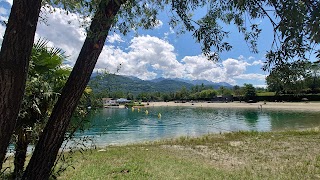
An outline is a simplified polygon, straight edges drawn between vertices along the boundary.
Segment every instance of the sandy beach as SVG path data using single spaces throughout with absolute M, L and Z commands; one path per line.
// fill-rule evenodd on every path
M 184 103 L 166 102 L 150 102 L 148 106 L 146 102 L 144 107 L 159 107 L 169 106 L 190 107 L 200 107 L 221 108 L 231 108 L 256 109 L 260 109 L 283 110 L 304 111 L 311 111 L 320 112 L 320 102 L 270 102 L 266 102 L 266 104 L 263 103 L 265 102 L 249 103 L 232 102 L 226 103 L 221 103 L 213 102 L 215 103 L 199 102 L 188 102 Z

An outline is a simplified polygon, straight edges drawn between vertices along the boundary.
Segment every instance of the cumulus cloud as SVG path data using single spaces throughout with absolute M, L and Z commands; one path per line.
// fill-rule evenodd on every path
M 83 26 L 84 20 L 80 18 L 80 16 L 76 14 L 72 13 L 66 13 L 65 11 L 55 7 L 55 11 L 50 13 L 43 9 L 43 14 L 45 15 L 46 19 L 45 23 L 39 21 L 37 28 L 35 38 L 36 42 L 40 37 L 49 41 L 49 46 L 54 46 L 63 49 L 68 57 L 67 62 L 72 67 L 79 53 L 86 36 L 86 32 Z M 5 27 L 2 25 L 0 25 L 0 41 L 2 44 Z M 1 20 L 9 18 L 7 17 L 0 16 Z M 12 6 L 12 1 L 6 1 L 9 2 Z
M 255 60 L 255 57 L 251 56 L 247 59 L 249 59 L 251 61 Z
M 184 66 L 186 70 L 184 75 L 190 79 L 196 80 L 194 79 L 203 79 L 208 80 L 214 82 L 227 82 L 234 83 L 234 81 L 230 79 L 226 76 L 226 69 L 218 63 L 215 63 L 211 61 L 207 60 L 207 58 L 202 55 L 198 55 L 200 56 L 188 56 L 182 59 L 182 62 L 184 62 Z
M 115 42 L 124 42 L 120 35 L 113 33 L 106 39 L 110 44 L 105 45 L 96 65 L 96 69 L 103 69 L 116 74 L 135 76 L 144 80 L 153 79 L 157 77 L 174 78 L 184 78 L 193 80 L 200 79 L 216 82 L 227 82 L 231 84 L 236 84 L 237 80 L 241 79 L 248 80 L 259 80 L 264 81 L 264 75 L 260 74 L 253 74 L 247 73 L 247 67 L 261 65 L 262 60 L 256 60 L 250 56 L 248 61 L 244 56 L 239 56 L 237 59 L 229 58 L 217 63 L 208 60 L 202 55 L 186 56 L 181 59 L 177 59 L 175 47 L 167 41 L 160 38 L 148 35 L 135 37 L 130 40 L 129 46 L 124 49 L 116 46 Z M 82 25 L 83 22 L 77 14 L 68 13 L 68 15 L 62 10 L 56 8 L 56 11 L 47 15 L 47 22 L 38 24 L 36 35 L 36 39 L 40 37 L 45 38 L 50 41 L 50 44 L 63 49 L 68 57 L 67 66 L 73 66 L 82 46 L 86 36 L 86 32 Z M 2 37 L 5 30 L 4 26 L 0 26 L 0 40 L 2 43 Z M 174 32 L 171 28 L 166 36 Z M 161 20 L 158 24 L 162 25 Z
M 47 19 L 46 23 L 39 22 L 37 28 L 36 35 L 35 39 L 44 38 L 48 40 L 52 46 L 55 46 L 63 49 L 68 57 L 68 64 L 73 65 L 79 53 L 84 41 L 86 36 L 86 32 L 82 25 L 83 20 L 76 14 L 72 13 L 65 14 L 67 13 L 63 10 L 56 8 L 55 12 L 47 14 Z
M 246 62 L 247 64 L 247 66 L 260 66 L 264 65 L 264 62 L 261 60 L 256 60 L 256 58 L 252 56 L 249 56 L 247 59 L 245 56 L 241 55 L 238 57 L 238 61 L 239 60 L 243 62 Z
M 253 61 L 254 62 L 250 64 L 253 66 L 260 65 L 260 66 L 264 65 L 264 62 L 261 60 L 257 60 Z
M 202 79 L 214 82 L 227 82 L 231 84 L 236 84 L 236 79 L 256 80 L 260 80 L 264 81 L 264 75 L 258 74 L 246 74 L 246 68 L 252 65 L 242 60 L 229 58 L 219 63 L 212 62 L 202 55 L 194 56 L 186 56 L 180 61 L 178 61 L 175 52 L 175 48 L 168 42 L 159 38 L 147 35 L 147 36 L 134 37 L 130 42 L 130 44 L 126 52 L 118 47 L 106 45 L 103 50 L 96 66 L 96 69 L 104 69 L 112 73 L 116 73 L 122 75 L 132 75 L 145 80 L 155 78 L 159 76 L 167 78 L 184 78 L 193 80 Z
M 112 73 L 116 72 L 123 75 L 133 75 L 138 77 L 142 79 L 152 79 L 156 77 L 158 73 L 161 73 L 164 77 L 168 78 L 179 77 L 183 77 L 180 68 L 181 64 L 177 61 L 176 56 L 174 52 L 174 47 L 170 44 L 158 38 L 147 35 L 148 36 L 143 36 L 135 37 L 131 40 L 130 45 L 127 52 L 113 46 L 105 46 L 101 54 L 96 67 L 98 69 L 105 69 Z
M 226 60 L 222 62 L 222 63 L 226 70 L 226 73 L 231 76 L 237 76 L 244 73 L 246 69 L 246 66 L 250 65 L 246 62 L 241 60 L 232 59 L 230 58 Z
M 246 74 L 247 67 L 253 65 L 244 61 L 242 56 L 240 59 L 235 59 L 229 58 L 224 60 L 220 63 L 213 63 L 212 61 L 208 61 L 204 56 L 193 56 L 191 57 L 186 57 L 182 60 L 186 63 L 184 65 L 186 68 L 186 73 L 188 78 L 195 79 L 203 79 L 208 80 L 214 82 L 227 82 L 231 84 L 236 84 L 236 79 L 249 80 L 255 80 L 264 81 L 265 76 L 261 74 Z
M 107 37 L 107 41 L 110 43 L 119 42 L 124 42 L 119 34 L 115 33 L 112 34 Z

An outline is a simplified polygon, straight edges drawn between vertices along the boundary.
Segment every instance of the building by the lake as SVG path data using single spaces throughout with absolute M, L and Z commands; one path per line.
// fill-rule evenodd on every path
M 124 98 L 115 99 L 111 98 L 102 98 L 103 104 L 104 107 L 109 108 L 124 108 L 124 105 L 127 103 L 131 102 L 131 101 Z

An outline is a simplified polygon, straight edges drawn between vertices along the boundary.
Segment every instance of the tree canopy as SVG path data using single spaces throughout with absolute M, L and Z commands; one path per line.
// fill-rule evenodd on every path
M 235 0 L 231 1 L 213 0 L 154 0 L 127 0 L 122 6 L 118 13 L 112 30 L 120 32 L 125 35 L 132 30 L 135 31 L 139 28 L 150 29 L 156 26 L 159 22 L 158 16 L 161 11 L 166 11 L 170 19 L 169 23 L 171 27 L 176 29 L 180 34 L 188 31 L 192 33 L 194 38 L 200 45 L 204 55 L 213 60 L 218 60 L 220 52 L 232 50 L 232 44 L 228 43 L 226 39 L 230 33 L 222 28 L 226 25 L 235 24 L 239 32 L 244 33 L 244 40 L 247 41 L 252 52 L 258 52 L 257 41 L 262 30 L 258 23 L 253 23 L 255 19 L 266 19 L 270 21 L 273 27 L 274 34 L 273 39 L 273 43 L 266 55 L 267 60 L 264 69 L 269 71 L 273 66 L 277 66 L 287 61 L 308 60 L 309 54 L 315 54 L 317 58 L 320 58 L 320 51 L 317 45 L 320 40 L 319 28 L 320 16 L 320 2 L 317 0 L 310 0 L 306 1 L 298 0 L 287 1 L 279 0 Z M 66 9 L 67 11 L 80 13 L 87 17 L 91 17 L 95 11 L 100 1 L 98 0 L 91 1 L 81 0 L 77 1 L 71 0 L 47 0 L 43 2 L 49 7 L 58 7 Z M 204 14 L 194 16 L 194 12 L 200 9 L 204 10 Z
M 272 69 L 270 73 L 267 77 L 266 80 L 269 90 L 277 93 L 275 94 L 294 94 L 296 95 L 302 93 L 320 93 L 319 86 L 319 63 L 313 63 L 305 61 L 301 62 L 284 63 Z
M 254 101 L 255 103 L 256 99 L 256 90 L 253 86 L 252 84 L 244 84 L 244 98 L 247 102 L 252 101 Z

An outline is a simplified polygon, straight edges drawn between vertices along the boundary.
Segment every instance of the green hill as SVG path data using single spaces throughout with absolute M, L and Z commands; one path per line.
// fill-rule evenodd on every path
M 177 80 L 165 79 L 155 82 L 142 80 L 134 77 L 130 77 L 111 74 L 107 74 L 109 75 L 100 76 L 96 76 L 92 77 L 89 83 L 89 86 L 96 92 L 107 91 L 110 93 L 120 91 L 126 93 L 128 92 L 134 94 L 132 95 L 136 95 L 142 92 L 174 92 L 181 89 L 183 87 L 187 87 L 185 88 L 190 89 L 193 85 L 189 83 L 178 81 Z

